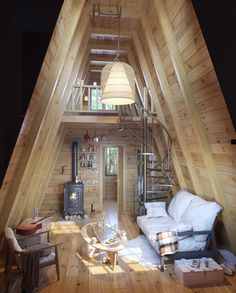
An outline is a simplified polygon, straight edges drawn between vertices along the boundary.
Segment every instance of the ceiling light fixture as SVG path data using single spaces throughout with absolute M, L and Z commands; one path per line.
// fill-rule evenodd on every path
M 101 74 L 101 90 L 102 94 L 101 98 L 101 102 L 105 104 L 116 105 L 124 105 L 131 104 L 135 102 L 135 74 L 133 68 L 129 65 L 127 63 L 121 62 L 118 59 L 120 51 L 120 29 L 121 11 L 121 7 L 117 7 L 118 27 L 118 36 L 117 53 L 116 57 L 112 63 L 107 65 L 103 67 Z

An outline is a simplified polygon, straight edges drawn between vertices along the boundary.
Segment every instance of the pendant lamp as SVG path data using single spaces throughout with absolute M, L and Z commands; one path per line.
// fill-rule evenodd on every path
M 124 105 L 131 104 L 135 102 L 135 75 L 134 71 L 132 67 L 126 63 L 120 62 L 118 58 L 119 54 L 120 27 L 121 9 L 118 15 L 119 22 L 118 25 L 118 46 L 117 51 L 118 53 L 112 64 L 108 64 L 102 69 L 101 76 L 101 102 L 105 104 L 116 105 Z
M 135 76 L 134 71 L 132 67 L 126 63 L 117 61 L 114 62 L 105 66 L 102 71 L 101 76 L 101 89 L 102 93 L 101 102 L 105 104 L 120 105 L 124 105 L 131 104 L 135 102 Z

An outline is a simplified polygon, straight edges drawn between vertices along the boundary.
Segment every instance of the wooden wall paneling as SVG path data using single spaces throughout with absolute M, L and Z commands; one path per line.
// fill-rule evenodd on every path
M 84 52 L 83 59 L 80 66 L 80 69 L 77 74 L 75 84 L 82 80 L 84 81 L 84 84 L 86 84 L 85 82 L 88 69 L 89 61 L 89 54 L 88 47 L 87 48 L 86 43 L 88 46 L 88 41 L 89 35 L 88 33 L 86 36 L 85 45 L 84 43 L 85 49 L 82 51 Z
M 88 25 L 84 18 L 87 17 L 86 12 L 81 19 L 82 27 L 78 24 L 77 31 L 74 38 L 69 54 L 68 58 L 74 63 L 70 65 L 68 70 L 65 65 L 65 71 L 62 71 L 63 88 L 61 90 L 60 86 L 55 92 L 55 95 L 60 97 L 60 101 L 58 103 L 58 107 L 57 112 L 55 106 L 51 108 L 50 112 L 48 114 L 48 125 L 47 136 L 42 145 L 41 149 L 41 153 L 37 151 L 38 157 L 37 156 L 38 162 L 34 164 L 38 166 L 37 168 L 37 172 L 35 172 L 35 176 L 31 177 L 31 180 L 27 191 L 31 194 L 31 198 L 27 202 L 24 213 L 26 217 L 30 213 L 35 205 L 35 199 L 37 202 L 37 194 L 41 194 L 41 191 L 35 189 L 35 184 L 37 187 L 37 182 L 41 181 L 46 168 L 47 168 L 51 154 L 54 150 L 54 140 L 56 136 L 60 123 L 71 93 L 76 77 L 78 71 L 83 60 L 84 55 L 86 50 L 86 44 L 88 41 L 88 34 L 85 34 L 86 28 Z
M 128 56 L 129 64 L 131 65 L 135 72 L 135 82 L 137 89 L 139 93 L 140 99 L 140 103 L 143 107 L 143 93 L 144 87 L 146 87 L 145 83 L 142 77 L 139 69 L 131 51 L 130 49 L 128 52 Z
M 136 63 L 132 53 L 131 54 L 131 50 L 129 50 L 128 54 L 128 58 L 129 62 L 134 70 L 135 70 L 135 78 L 136 86 L 140 95 L 140 99 L 143 99 L 144 82 L 145 81 L 141 80 L 140 74 L 140 71 L 138 70 L 137 63 Z M 159 154 L 161 152 L 160 140 L 158 140 L 157 135 L 159 133 L 155 133 L 154 136 L 155 146 Z M 141 105 L 143 105 L 143 101 L 140 101 Z M 145 87 L 147 86 L 145 83 Z M 158 128 L 153 128 L 156 129 Z M 159 131 L 158 129 L 157 132 Z M 165 141 L 166 143 L 166 140 Z
M 89 65 L 88 59 L 89 53 L 90 52 L 85 52 L 84 58 L 81 64 L 80 69 L 77 73 L 74 84 L 77 84 L 77 86 L 80 82 L 80 80 L 83 80 L 85 85 L 86 83 L 85 78 L 87 69 Z M 67 105 L 66 110 L 78 110 L 81 108 L 82 100 L 78 101 L 77 105 L 72 106 L 74 105 L 71 103 L 74 103 L 73 98 L 74 100 L 74 94 L 76 91 L 78 96 L 79 92 L 79 89 L 77 88 L 72 88 L 70 99 Z M 83 63 L 87 62 L 86 65 Z
M 64 183 L 71 180 L 71 151 L 69 147 L 69 141 L 71 137 L 80 137 L 83 141 L 83 136 L 88 129 L 90 135 L 94 135 L 94 127 L 97 127 L 97 123 L 93 128 L 93 124 L 88 125 L 78 124 L 67 126 L 66 135 L 51 178 L 46 191 L 46 195 L 43 201 L 42 210 L 46 213 L 56 208 L 58 212 L 63 212 L 63 187 Z M 97 128 L 97 135 L 106 135 L 107 138 L 106 145 L 124 144 L 126 149 L 125 154 L 126 170 L 126 174 L 129 178 L 126 184 L 125 199 L 128 202 L 127 209 L 133 212 L 134 194 L 134 190 L 133 186 L 136 178 L 136 151 L 135 147 L 130 145 L 130 137 L 123 138 L 116 128 L 118 126 L 114 126 L 115 129 Z M 100 179 L 99 173 L 94 173 L 90 169 L 78 167 L 78 172 L 85 184 L 85 196 L 84 198 L 86 210 L 90 210 L 90 205 L 93 201 L 96 210 L 100 210 L 100 198 L 101 194 L 99 187 L 100 182 L 90 182 L 95 180 L 99 181 Z M 97 157 L 97 170 L 100 171 L 100 157 L 98 152 Z M 100 145 L 98 149 L 101 153 L 101 145 Z M 87 174 L 92 172 L 92 176 Z
M 78 71 L 75 79 L 74 84 L 78 84 L 80 80 L 83 80 L 85 85 L 86 83 L 86 79 L 85 81 L 86 76 L 86 72 L 89 58 L 89 52 L 88 54 L 87 49 L 85 49 L 85 51 L 83 59 L 80 66 L 80 70 Z M 82 109 L 83 101 L 83 95 L 78 102 L 76 106 L 75 104 L 75 110 L 77 110 Z M 71 90 L 74 91 L 74 88 Z M 68 102 L 67 109 L 69 104 Z M 78 87 L 77 89 L 79 90 Z
M 133 33 L 133 38 L 134 46 L 136 49 L 136 53 L 139 59 L 140 64 L 145 78 L 148 89 L 150 90 L 151 96 L 154 102 L 155 107 L 157 110 L 158 115 L 160 119 L 160 120 L 167 129 L 169 128 L 166 125 L 164 115 L 157 96 L 155 86 L 153 82 L 152 77 L 149 71 L 147 63 L 138 38 L 137 33 Z M 181 168 L 179 163 L 178 158 L 176 155 L 174 146 L 172 144 L 172 151 L 173 165 L 175 169 L 175 174 L 177 175 L 178 181 L 181 185 L 181 186 L 185 186 L 185 181 L 183 176 L 182 175 Z
M 236 232 L 232 224 L 233 220 L 230 212 L 230 208 L 226 199 L 224 195 L 224 190 L 219 179 L 215 162 L 209 147 L 206 135 L 205 134 L 203 125 L 201 120 L 195 103 L 193 94 L 189 80 L 185 70 L 183 61 L 179 51 L 178 45 L 172 28 L 166 12 L 165 5 L 163 0 L 154 1 L 155 6 L 155 10 L 157 14 L 166 42 L 169 52 L 182 93 L 192 120 L 194 121 L 193 125 L 195 134 L 198 141 L 201 153 L 202 153 L 205 164 L 206 169 L 209 177 L 209 182 L 212 186 L 214 193 L 215 200 L 216 200 L 224 207 L 223 214 L 223 219 L 224 223 L 231 246 L 231 247 L 235 252 Z
M 25 193 L 25 190 L 28 186 L 31 177 L 35 170 L 36 166 L 33 164 L 35 159 L 41 152 L 44 142 L 44 138 L 47 134 L 47 130 L 54 116 L 48 117 L 49 112 L 50 109 L 55 108 L 52 112 L 56 112 L 58 96 L 55 95 L 55 91 L 59 87 L 61 88 L 60 92 L 62 92 L 63 83 L 62 80 L 62 72 L 71 65 L 72 61 L 67 59 L 68 55 L 67 54 L 72 41 L 77 24 L 83 9 L 84 1 L 76 1 L 68 18 L 62 21 L 65 22 L 64 26 L 67 31 L 65 35 L 63 33 L 63 46 L 59 46 L 57 53 L 53 61 L 52 67 L 43 93 L 43 97 L 40 101 L 38 110 L 34 118 L 33 128 L 31 127 L 26 146 L 20 161 L 14 182 L 11 186 L 7 204 L 5 204 L 3 213 L 1 215 L 0 231 L 2 231 L 6 224 L 13 226 L 20 221 L 25 205 L 30 196 L 30 194 Z
M 135 78 L 136 86 L 140 95 L 141 99 L 143 96 L 143 91 L 144 87 L 148 86 L 146 84 L 144 85 L 145 81 L 144 83 L 143 77 L 142 80 L 140 76 L 142 72 L 140 73 L 141 70 L 138 69 L 138 65 L 133 56 L 135 54 L 132 54 L 130 49 L 128 52 L 128 58 L 129 62 L 134 70 L 135 70 Z M 160 155 L 161 152 L 161 150 L 160 141 L 158 136 L 158 132 L 159 130 L 155 127 L 151 130 L 156 130 L 154 136 L 155 147 Z M 143 102 L 140 103 L 143 105 Z
M 59 196 L 58 195 L 58 191 L 55 187 L 48 196 L 47 191 L 51 187 L 48 187 L 52 177 L 62 146 L 65 138 L 66 130 L 66 126 L 63 124 L 61 124 L 57 134 L 54 147 L 55 151 L 49 161 L 50 167 L 49 171 L 44 176 L 41 181 L 43 186 L 41 189 L 42 196 L 38 196 L 36 206 L 39 207 L 40 213 L 42 216 L 46 215 L 50 212 L 58 212 L 58 208 L 57 208 L 53 205 L 55 202 L 55 197 Z M 45 201 L 45 197 L 48 197 L 45 202 L 52 202 L 53 204 L 49 206 L 51 207 L 48 209 L 43 204 Z M 62 169 L 60 170 L 61 174 L 63 172 L 64 174 L 64 167 L 62 171 Z M 59 203 L 60 202 L 61 198 L 58 198 Z
M 131 50 L 129 50 L 128 57 L 130 63 L 132 67 L 135 71 L 135 78 L 136 86 L 141 97 L 142 100 L 144 93 L 143 94 L 144 88 L 145 87 L 147 87 L 146 83 L 144 86 L 144 82 L 142 78 L 141 80 L 140 73 L 139 69 L 138 71 L 137 61 L 136 63 L 132 53 L 131 54 Z M 161 147 L 156 135 L 154 135 L 155 146 L 157 149 L 160 154 Z M 154 127 L 154 131 L 156 128 L 157 132 L 159 131 L 156 127 Z M 141 101 L 141 105 L 143 105 L 143 101 Z M 166 143 L 166 140 L 165 141 Z
M 36 200 L 32 203 L 36 206 L 40 208 L 42 200 L 43 200 L 45 193 L 45 189 L 47 188 L 49 179 L 51 178 L 51 173 L 55 166 L 55 162 L 59 152 L 60 152 L 61 145 L 65 135 L 65 127 L 62 123 L 59 128 L 55 139 L 54 142 L 51 147 L 51 150 L 49 149 L 50 156 L 47 157 L 48 164 L 44 164 L 46 163 L 44 161 L 42 165 L 40 165 L 41 173 L 40 179 L 38 182 L 38 186 L 36 186 L 36 191 L 34 195 Z M 44 170 L 44 172 L 41 171 Z
M 59 141 L 57 136 L 54 141 L 52 137 L 52 142 L 49 146 L 47 142 L 45 142 L 47 152 L 42 152 L 41 157 L 39 153 L 40 160 L 37 163 L 37 167 L 35 171 L 32 175 L 31 180 L 26 191 L 30 196 L 30 197 L 25 205 L 23 215 L 24 217 L 28 217 L 32 216 L 34 206 L 35 207 L 39 207 L 39 202 L 42 200 L 39 198 L 44 197 L 45 184 L 46 186 L 49 175 L 51 169 L 54 164 L 53 158 L 56 156 L 56 153 Z M 63 133 L 61 130 L 59 132 L 61 136 Z
M 173 99 L 173 93 L 169 85 L 165 72 L 158 50 L 155 44 L 152 32 L 146 16 L 144 14 L 141 19 L 144 30 L 146 34 L 146 38 L 154 66 L 156 75 L 158 78 L 163 95 L 165 99 L 166 104 L 173 120 L 174 121 L 173 125 L 176 136 L 187 165 L 186 166 L 188 169 L 194 189 L 193 191 L 198 194 L 202 194 L 201 184 L 199 184 L 199 180 L 194 164 L 191 154 L 186 143 L 185 138 L 182 127 L 181 128 L 180 122 L 175 103 Z M 182 189 L 187 187 L 182 185 Z
M 47 188 L 57 161 L 64 139 L 66 131 L 64 125 L 60 125 L 60 127 L 58 131 L 57 136 L 53 145 L 54 151 L 53 155 L 49 157 L 47 170 L 46 170 L 42 176 L 40 184 L 37 189 L 37 191 L 40 191 L 35 195 L 36 199 L 34 203 L 36 207 L 38 207 L 41 212 L 42 201 L 43 202 Z

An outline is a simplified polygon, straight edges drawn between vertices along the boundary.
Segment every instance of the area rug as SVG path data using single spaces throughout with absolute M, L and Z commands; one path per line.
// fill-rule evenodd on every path
M 160 259 L 156 252 L 149 243 L 144 235 L 141 235 L 136 238 L 129 241 L 128 241 L 123 250 L 119 252 L 119 256 L 132 261 L 138 263 L 143 266 L 151 268 L 155 268 L 159 266 L 160 264 Z

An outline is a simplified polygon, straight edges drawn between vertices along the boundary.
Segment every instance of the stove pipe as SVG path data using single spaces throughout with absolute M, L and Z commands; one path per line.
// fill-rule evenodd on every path
M 78 158 L 78 141 L 73 141 L 72 144 L 72 182 L 75 183 L 77 182 L 78 170 L 78 166 L 77 162 Z

